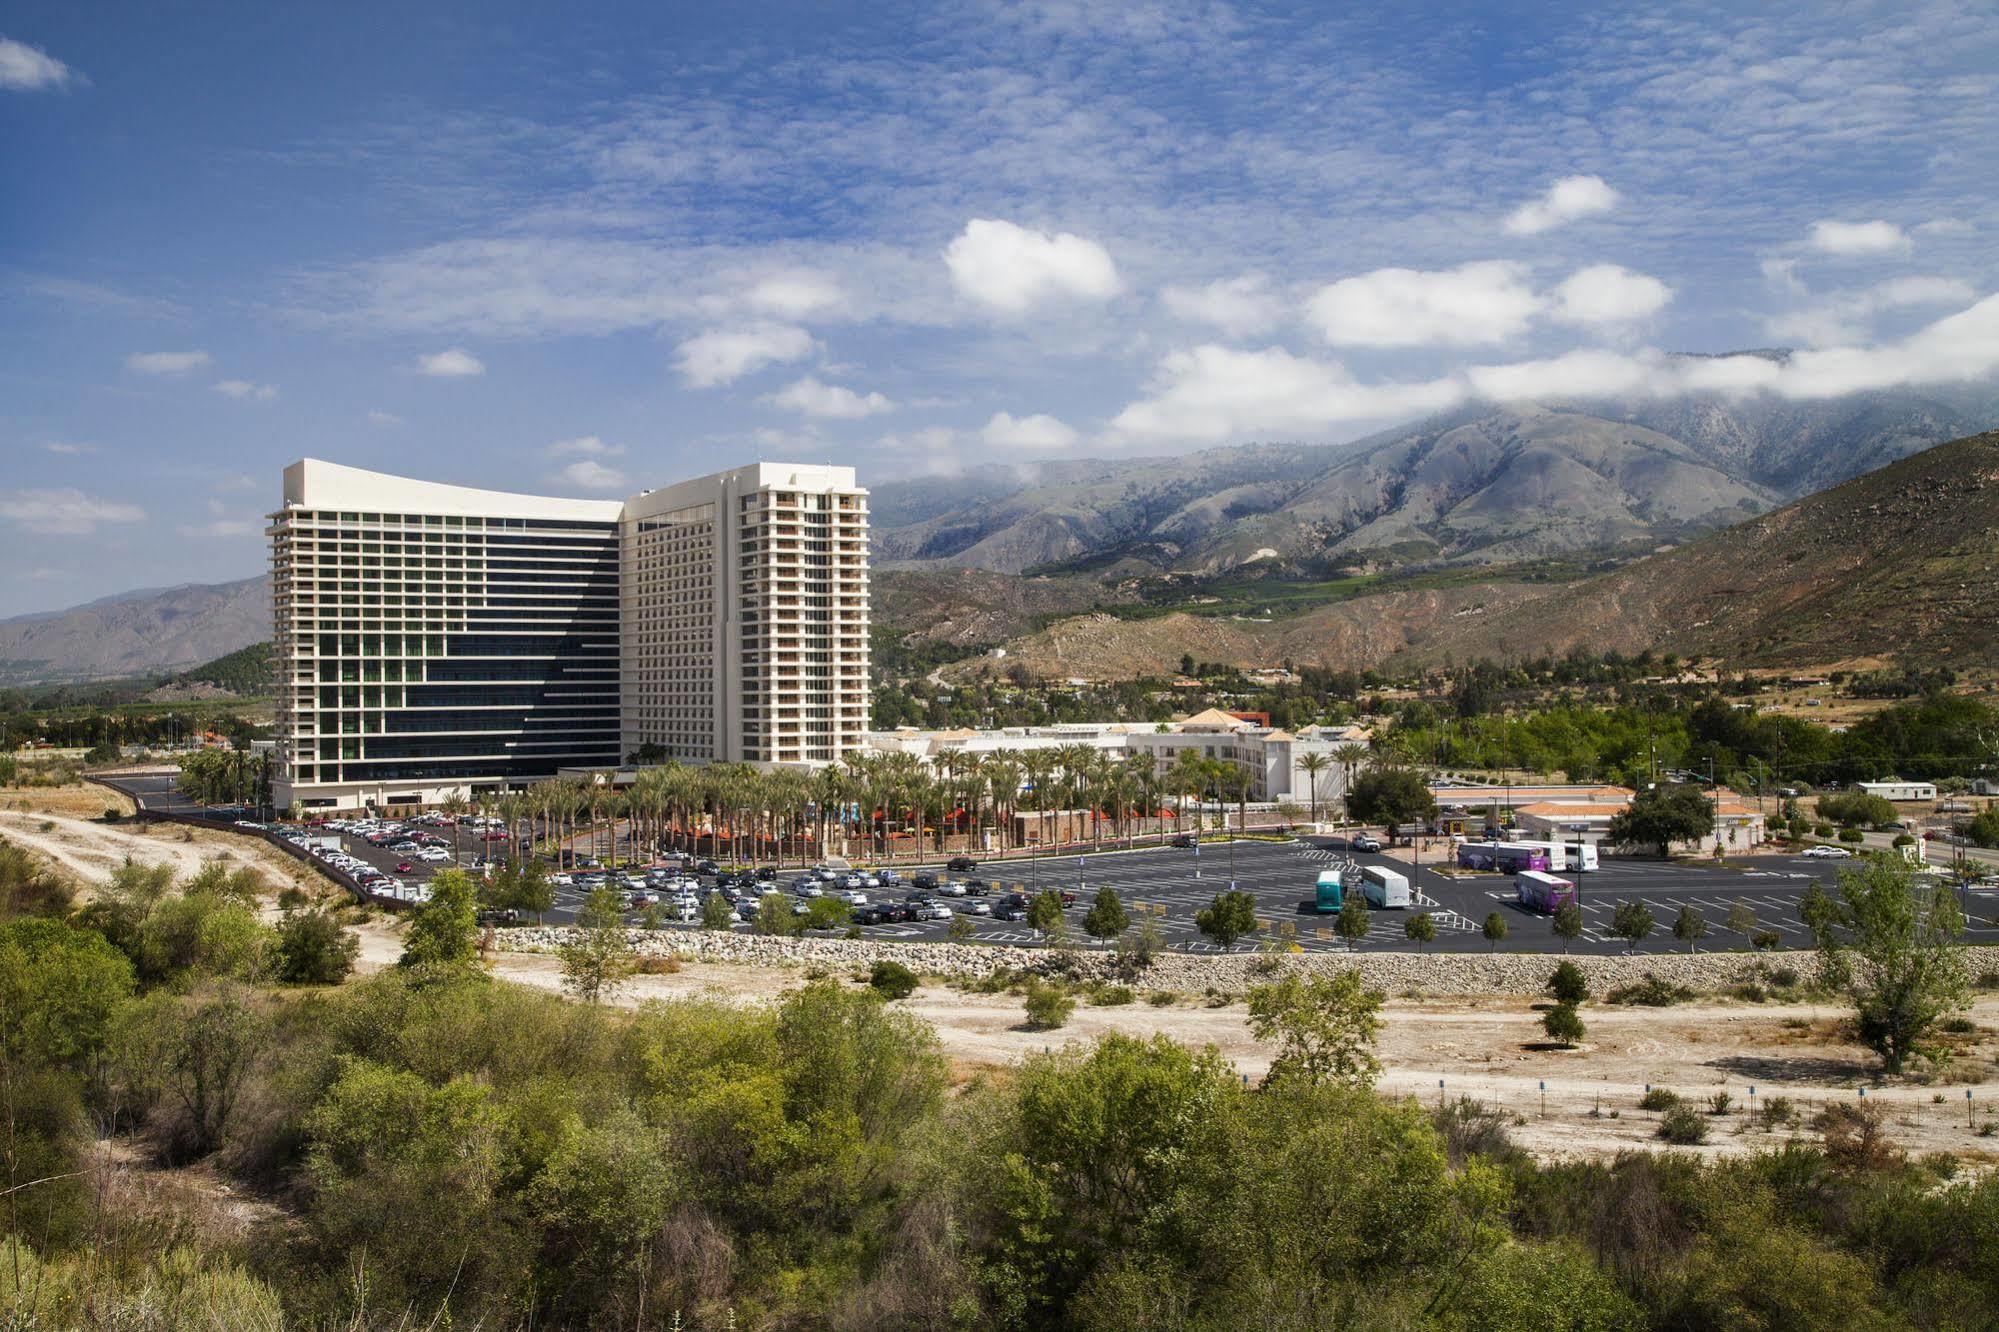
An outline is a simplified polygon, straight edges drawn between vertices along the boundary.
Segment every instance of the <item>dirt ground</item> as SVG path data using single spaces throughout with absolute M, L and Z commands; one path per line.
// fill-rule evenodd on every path
M 1757 1105 L 1785 1096 L 1807 1120 L 1824 1103 L 1866 1101 L 1887 1107 L 1891 1137 L 1912 1152 L 1948 1151 L 1975 1161 L 1999 1165 L 1999 996 L 1984 995 L 1970 1012 L 1978 1031 L 1958 1038 L 1946 1081 L 1871 1086 L 1873 1057 L 1849 1039 L 1842 1012 L 1832 1007 L 1709 1001 L 1662 1009 L 1585 1006 L 1587 1040 L 1573 1051 L 1548 1048 L 1532 999 L 1388 1000 L 1380 1044 L 1383 1090 L 1422 1098 L 1470 1096 L 1515 1114 L 1514 1141 L 1543 1158 L 1594 1157 L 1659 1146 L 1656 1114 L 1636 1108 L 1647 1086 L 1671 1088 L 1706 1109 L 1708 1096 L 1726 1090 L 1733 1102 L 1729 1113 L 1712 1116 L 1707 1154 L 1749 1152 L 1788 1136 L 1753 1126 L 1745 1113 L 1753 1086 Z M 903 1004 L 932 1026 L 961 1078 L 1004 1066 L 1025 1055 L 1115 1031 L 1143 1036 L 1159 1032 L 1191 1045 L 1212 1045 L 1243 1074 L 1255 1080 L 1267 1069 L 1273 1050 L 1251 1038 L 1241 1002 L 1212 1007 L 1198 997 L 1100 1008 L 1080 1001 L 1068 1025 L 1055 1032 L 1028 1031 L 1019 996 L 965 993 L 931 981 Z M 266 871 L 275 887 L 301 876 L 298 864 L 252 839 L 204 831 L 183 842 L 180 828 L 92 823 L 107 802 L 99 791 L 65 807 L 53 791 L 0 791 L 0 834 L 65 865 L 84 881 L 101 881 L 127 857 L 193 870 L 222 852 Z M 614 1002 L 628 1006 L 654 999 L 703 996 L 743 1004 L 770 1002 L 805 978 L 799 970 L 691 961 L 675 974 L 635 976 Z M 498 978 L 553 991 L 561 989 L 560 963 L 552 956 L 495 952 L 488 963 Z M 376 914 L 358 924 L 363 973 L 392 965 L 402 950 L 398 920 Z M 1967 1127 L 1966 1088 L 1975 1125 L 1995 1127 L 1990 1139 Z

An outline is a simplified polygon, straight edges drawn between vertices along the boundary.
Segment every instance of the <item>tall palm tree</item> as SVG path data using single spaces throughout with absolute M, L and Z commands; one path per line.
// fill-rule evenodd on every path
M 461 793 L 454 791 L 440 804 L 440 810 L 452 820 L 453 846 L 453 868 L 462 868 L 462 853 L 460 845 L 461 826 L 459 821 L 468 808 L 468 802 Z
M 1355 773 L 1371 759 L 1370 751 L 1365 745 L 1349 742 L 1336 747 L 1332 752 L 1332 757 L 1340 766 L 1342 773 L 1342 815 L 1341 826 L 1343 832 L 1347 823 L 1346 810 L 1346 794 L 1351 788 Z
M 1315 751 L 1306 753 L 1298 758 L 1296 766 L 1307 775 L 1310 799 L 1311 820 L 1315 826 L 1319 823 L 1320 775 L 1336 764 L 1331 754 Z

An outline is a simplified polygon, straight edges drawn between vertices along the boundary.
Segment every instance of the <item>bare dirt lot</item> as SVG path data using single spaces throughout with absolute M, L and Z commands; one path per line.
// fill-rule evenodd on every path
M 1705 1001 L 1661 1009 L 1586 1005 L 1587 1042 L 1575 1051 L 1548 1048 L 1532 999 L 1389 1000 L 1382 1030 L 1383 1089 L 1427 1100 L 1465 1095 L 1502 1107 L 1517 1117 L 1511 1131 L 1518 1144 L 1542 1157 L 1602 1156 L 1661 1145 L 1655 1135 L 1659 1115 L 1636 1108 L 1647 1086 L 1668 1087 L 1706 1109 L 1709 1096 L 1729 1093 L 1729 1113 L 1712 1115 L 1708 1153 L 1743 1153 L 1810 1130 L 1802 1126 L 1824 1103 L 1866 1101 L 1885 1107 L 1892 1137 L 1911 1152 L 1948 1151 L 1978 1162 L 1999 1163 L 1999 1137 L 1979 1137 L 1978 1127 L 1999 1125 L 1999 995 L 1981 995 L 1971 1013 L 1976 1033 L 1954 1037 L 1953 1057 L 1941 1081 L 1872 1084 L 1873 1057 L 1850 1039 L 1844 1016 L 1836 1007 Z M 1136 1003 L 1102 1008 L 1080 1002 L 1067 1026 L 1051 1033 L 1027 1030 L 1019 996 L 965 992 L 932 981 L 905 1002 L 906 1009 L 932 1025 L 961 1078 L 1003 1067 L 1025 1055 L 1115 1031 L 1140 1036 L 1161 1033 L 1194 1045 L 1214 1045 L 1243 1074 L 1255 1079 L 1264 1073 L 1274 1052 L 1250 1036 L 1240 1001 L 1213 1006 L 1188 996 L 1155 1007 L 1142 993 Z M 50 791 L 0 791 L 0 834 L 67 866 L 80 880 L 101 882 L 126 856 L 145 861 L 170 860 L 186 872 L 223 852 L 266 871 L 276 888 L 304 872 L 293 862 L 253 839 L 200 831 L 183 842 L 180 828 L 108 825 L 88 820 L 103 810 L 102 792 L 66 812 Z M 670 975 L 641 975 L 616 998 L 622 1006 L 659 998 L 710 997 L 734 1003 L 767 1003 L 806 979 L 800 969 L 692 962 Z M 494 953 L 489 964 L 497 978 L 559 992 L 562 972 L 557 957 Z M 392 965 L 401 952 L 400 922 L 377 915 L 359 922 L 363 973 Z M 1769 1132 L 1746 1115 L 1753 1087 L 1756 1104 L 1786 1097 L 1801 1116 L 1801 1128 Z

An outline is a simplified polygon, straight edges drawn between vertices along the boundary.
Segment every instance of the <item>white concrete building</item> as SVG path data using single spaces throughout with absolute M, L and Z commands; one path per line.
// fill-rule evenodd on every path
M 850 468 L 758 464 L 612 502 L 516 495 L 403 478 L 307 459 L 285 469 L 283 506 L 270 519 L 278 699 L 276 803 L 306 809 L 398 808 L 543 780 L 563 768 L 610 766 L 639 749 L 689 760 L 830 762 L 859 746 L 869 718 L 867 498 Z
M 1855 783 L 1855 788 L 1863 793 L 1880 797 L 1895 802 L 1933 802 L 1939 797 L 1934 783 L 1891 779 L 1884 781 L 1864 781 Z

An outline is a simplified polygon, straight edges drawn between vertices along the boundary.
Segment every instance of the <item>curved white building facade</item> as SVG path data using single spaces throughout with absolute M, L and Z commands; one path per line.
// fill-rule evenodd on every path
M 270 517 L 280 766 L 275 800 L 301 810 L 405 807 L 529 784 L 565 768 L 611 766 L 628 757 L 824 764 L 861 745 L 868 718 L 867 498 L 849 468 L 760 463 L 611 502 L 519 495 L 419 481 L 307 458 L 285 469 L 283 507 Z

